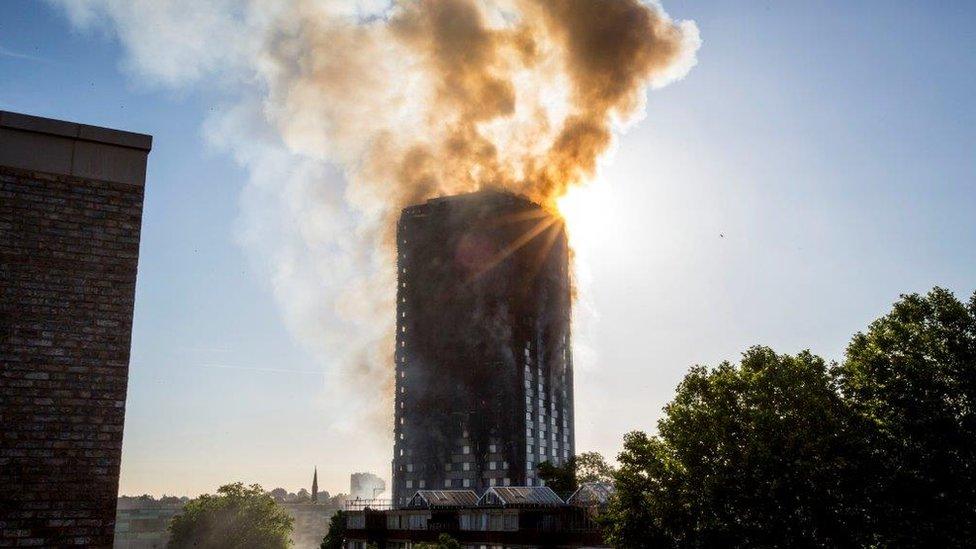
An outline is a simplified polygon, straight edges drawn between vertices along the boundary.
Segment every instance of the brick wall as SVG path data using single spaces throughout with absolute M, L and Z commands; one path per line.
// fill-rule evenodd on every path
M 111 182 L 0 166 L 0 427 L 0 547 L 77 545 L 111 547 L 114 527 L 143 195 L 143 186 L 124 182 Z

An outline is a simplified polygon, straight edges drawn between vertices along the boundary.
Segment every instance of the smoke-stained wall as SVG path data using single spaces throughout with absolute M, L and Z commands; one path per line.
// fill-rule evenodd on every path
M 487 191 L 432 200 L 403 210 L 397 229 L 398 276 L 397 291 L 395 434 L 393 469 L 393 495 L 395 504 L 403 504 L 418 489 L 472 489 L 480 492 L 490 486 L 535 484 L 535 465 L 547 460 L 560 464 L 574 454 L 571 351 L 570 346 L 570 289 L 567 240 L 562 220 L 530 201 L 508 193 Z

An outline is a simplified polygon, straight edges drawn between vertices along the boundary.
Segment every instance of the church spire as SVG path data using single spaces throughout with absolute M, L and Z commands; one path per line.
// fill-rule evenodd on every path
M 318 496 L 317 473 L 317 467 L 315 467 L 313 475 L 312 487 L 311 492 L 311 501 L 315 504 L 318 500 Z

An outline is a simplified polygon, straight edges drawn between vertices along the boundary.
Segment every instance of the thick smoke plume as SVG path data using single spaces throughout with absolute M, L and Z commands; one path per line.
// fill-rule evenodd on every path
M 127 66 L 138 75 L 166 86 L 219 91 L 217 112 L 205 122 L 209 142 L 232 153 L 251 175 L 243 194 L 240 239 L 258 266 L 267 272 L 288 326 L 326 365 L 331 396 L 353 395 L 336 399 L 335 417 L 388 417 L 391 407 L 379 396 L 388 394 L 392 376 L 393 277 L 392 224 L 402 207 L 435 196 L 492 187 L 514 191 L 550 207 L 573 186 L 592 178 L 617 133 L 641 117 L 646 91 L 683 77 L 694 64 L 700 38 L 693 22 L 673 22 L 658 4 L 629 0 L 548 0 L 258 1 L 55 0 L 79 27 L 108 26 L 128 48 Z
M 699 40 L 693 23 L 674 24 L 659 8 L 631 0 L 422 0 L 396 3 L 380 17 L 352 22 L 313 2 L 302 2 L 285 15 L 270 37 L 266 60 L 271 90 L 269 112 L 291 148 L 338 163 L 346 170 L 351 198 L 364 210 L 381 209 L 387 216 L 404 206 L 433 196 L 473 190 L 487 186 L 511 190 L 547 205 L 594 174 L 599 157 L 610 147 L 615 128 L 640 111 L 647 85 L 659 86 L 684 75 L 692 65 Z

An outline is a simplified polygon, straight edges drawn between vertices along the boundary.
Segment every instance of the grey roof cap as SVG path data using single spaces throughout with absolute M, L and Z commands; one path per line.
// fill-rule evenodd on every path
M 0 167 L 86 179 L 131 184 L 141 186 L 145 184 L 147 156 L 152 146 L 152 137 L 148 135 L 0 110 Z
M 152 136 L 144 134 L 42 117 L 0 110 L 0 127 L 64 137 L 137 149 L 149 152 L 152 147 Z

